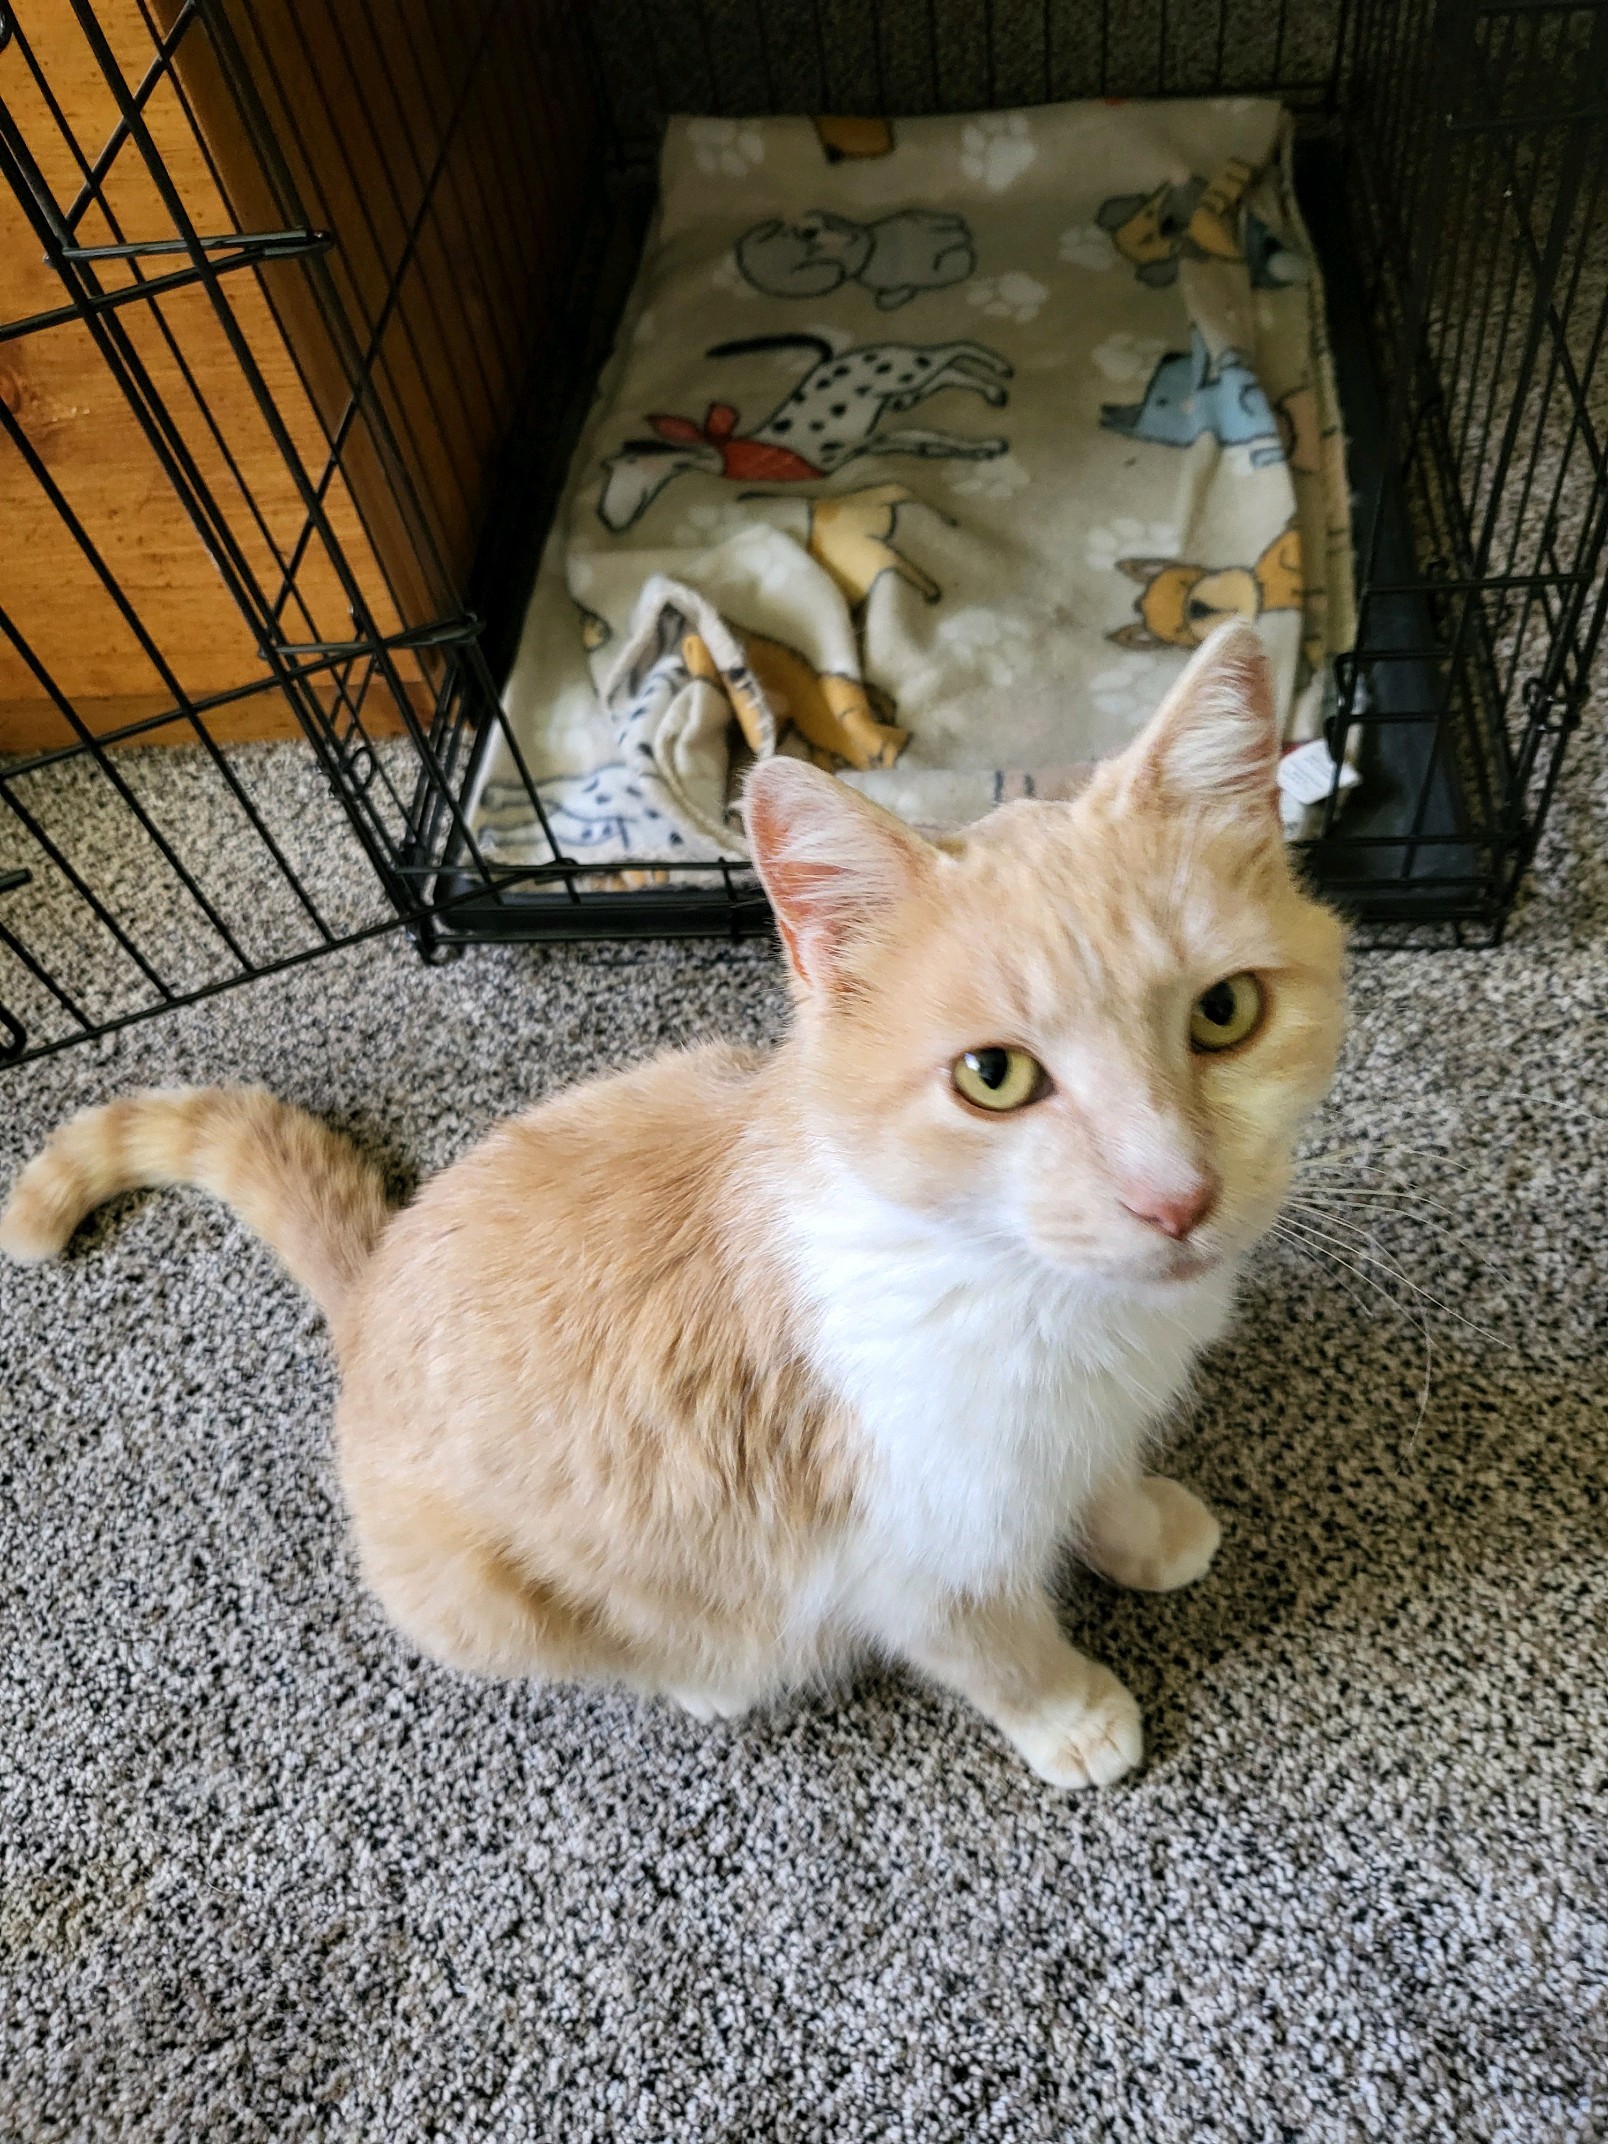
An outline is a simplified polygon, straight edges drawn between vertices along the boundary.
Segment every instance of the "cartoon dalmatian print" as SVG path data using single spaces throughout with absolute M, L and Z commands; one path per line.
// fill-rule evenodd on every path
M 638 745 L 640 764 L 612 761 L 583 776 L 553 778 L 539 785 L 548 820 L 557 841 L 568 854 L 583 859 L 591 852 L 650 855 L 684 847 L 684 839 L 663 805 L 657 770 L 651 765 L 651 745 Z
M 737 408 L 726 402 L 712 402 L 702 422 L 678 415 L 649 415 L 655 438 L 628 441 L 608 462 L 597 510 L 604 525 L 616 534 L 630 527 L 674 478 L 693 469 L 747 483 L 805 482 L 828 476 L 850 460 L 872 453 L 984 460 L 1006 454 L 1009 443 L 1001 438 L 973 439 L 916 425 L 883 430 L 884 421 L 951 387 L 976 393 L 993 408 L 1004 404 L 1013 367 L 996 352 L 969 340 L 933 345 L 876 342 L 837 353 L 823 338 L 809 335 L 770 335 L 723 343 L 706 353 L 714 358 L 785 349 L 811 350 L 817 360 L 785 399 L 758 425 L 741 432 Z
M 622 703 L 614 707 L 615 756 L 591 770 L 542 778 L 536 785 L 549 828 L 561 854 L 585 862 L 636 856 L 671 858 L 688 847 L 652 743 L 669 704 L 686 677 L 663 659 L 677 648 L 685 624 L 668 607 L 654 642 L 634 668 Z M 520 859 L 546 848 L 522 781 L 495 780 L 487 784 L 481 800 L 481 838 L 487 856 Z M 583 641 L 587 638 L 585 621 L 596 615 L 582 610 Z
M 630 757 L 611 760 L 583 774 L 550 777 L 536 784 L 547 822 L 561 855 L 581 860 L 671 854 L 687 846 L 667 802 L 649 740 L 632 734 L 622 741 Z M 488 857 L 521 862 L 546 853 L 546 845 L 522 781 L 489 781 L 481 798 L 480 822 L 482 846 Z

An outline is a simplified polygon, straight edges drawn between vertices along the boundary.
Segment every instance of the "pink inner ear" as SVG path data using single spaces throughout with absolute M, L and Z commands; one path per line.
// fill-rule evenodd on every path
M 831 875 L 818 867 L 782 865 L 769 874 L 769 888 L 783 942 L 795 972 L 807 983 L 815 980 L 815 973 L 829 964 L 840 934 L 831 928 L 829 905 L 819 898 Z
M 745 817 L 755 865 L 772 903 L 791 964 L 801 980 L 812 986 L 829 981 L 849 944 L 873 916 L 896 900 L 919 872 L 925 844 L 899 822 L 820 771 L 793 760 L 771 760 L 753 772 L 745 798 Z
M 809 934 L 806 918 L 826 879 L 832 875 L 830 869 L 787 856 L 788 826 L 762 785 L 755 785 L 747 800 L 746 819 L 754 859 L 770 899 L 790 964 L 802 982 L 812 981 L 803 947 Z
M 1235 620 L 1217 628 L 1203 644 L 1130 751 L 1134 773 L 1144 785 L 1159 784 L 1175 801 L 1206 800 L 1273 806 L 1277 797 L 1278 727 L 1271 672 L 1257 633 L 1245 620 Z

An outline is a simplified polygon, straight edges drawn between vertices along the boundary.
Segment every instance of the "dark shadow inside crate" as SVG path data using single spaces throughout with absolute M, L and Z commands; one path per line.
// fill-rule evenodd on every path
M 1302 208 L 1325 279 L 1330 337 L 1347 446 L 1359 583 L 1359 642 L 1350 663 L 1358 674 L 1354 715 L 1360 785 L 1316 838 L 1301 845 L 1308 872 L 1332 899 L 1363 917 L 1385 921 L 1464 911 L 1485 883 L 1461 770 L 1446 737 L 1445 688 L 1437 660 L 1442 637 L 1420 572 L 1401 467 L 1392 449 L 1387 389 L 1369 335 L 1369 311 L 1355 243 L 1345 219 L 1345 173 L 1340 155 L 1327 143 L 1307 147 L 1296 163 Z M 1367 586 L 1362 586 L 1362 549 L 1376 528 Z M 1347 738 L 1332 732 L 1330 748 L 1343 753 Z

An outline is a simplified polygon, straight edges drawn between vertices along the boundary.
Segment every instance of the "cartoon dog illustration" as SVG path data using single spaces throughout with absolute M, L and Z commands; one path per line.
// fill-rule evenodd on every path
M 1176 560 L 1136 558 L 1118 560 L 1118 570 L 1142 586 L 1135 604 L 1138 620 L 1115 629 L 1107 637 L 1127 649 L 1192 648 L 1200 644 L 1216 625 L 1235 615 L 1254 620 L 1265 612 L 1302 610 L 1305 600 L 1300 534 L 1293 522 L 1278 534 L 1251 567 L 1212 568 Z
M 940 586 L 891 543 L 900 506 L 918 502 L 904 485 L 889 483 L 854 492 L 815 499 L 810 503 L 809 552 L 827 570 L 856 614 L 865 603 L 871 588 L 884 572 L 892 572 L 912 587 L 928 604 L 940 600 Z
M 586 773 L 548 778 L 537 784 L 549 829 L 562 854 L 585 861 L 589 851 L 604 850 L 652 855 L 685 847 L 685 839 L 666 807 L 651 762 L 637 766 L 616 758 Z M 489 781 L 481 799 L 480 824 L 487 853 L 512 857 L 546 845 L 522 780 Z M 667 879 L 662 870 L 614 873 L 587 882 L 598 890 L 628 890 Z
M 1312 388 L 1304 383 L 1282 397 L 1274 407 L 1286 458 L 1292 470 L 1305 474 L 1316 474 L 1321 468 L 1325 434 L 1321 427 L 1317 402 Z
M 1306 279 L 1307 269 L 1303 256 L 1286 246 L 1254 211 L 1239 213 L 1242 197 L 1255 175 L 1251 166 L 1233 158 L 1210 183 L 1196 176 L 1180 184 L 1165 180 L 1150 193 L 1109 197 L 1101 206 L 1096 219 L 1124 257 L 1134 265 L 1138 280 L 1156 288 L 1176 281 L 1180 259 L 1245 260 L 1253 288 L 1281 288 Z
M 923 291 L 943 288 L 968 279 L 976 265 L 971 231 L 960 215 L 914 208 L 897 211 L 867 224 L 815 209 L 795 223 L 772 219 L 754 226 L 737 241 L 736 260 L 747 282 L 766 295 L 784 298 L 813 298 L 828 294 L 847 282 L 857 282 L 870 292 L 880 310 L 894 310 Z
M 721 343 L 706 354 L 714 358 L 793 348 L 814 352 L 816 361 L 790 393 L 757 427 L 739 432 L 739 411 L 730 403 L 712 402 L 702 422 L 677 415 L 651 414 L 647 420 L 657 438 L 629 440 L 608 462 L 596 511 L 606 527 L 616 534 L 631 526 L 674 477 L 693 469 L 743 482 L 803 482 L 820 479 L 862 454 L 898 454 L 988 460 L 1008 451 L 1003 438 L 970 439 L 917 426 L 881 431 L 883 420 L 947 388 L 968 389 L 996 408 L 1005 402 L 1013 367 L 995 352 L 968 340 L 928 346 L 896 343 L 867 344 L 837 354 L 823 338 L 810 335 L 772 335 Z
M 757 749 L 762 730 L 761 714 L 752 701 L 755 685 L 777 719 L 778 732 L 789 720 L 824 764 L 847 764 L 861 770 L 891 766 L 908 741 L 909 732 L 879 719 L 870 690 L 861 680 L 836 672 L 818 673 L 801 652 L 774 638 L 734 627 L 747 661 L 747 673 L 722 673 L 703 638 L 690 631 L 681 642 L 681 655 L 689 674 L 721 687 L 751 748 Z
M 1265 466 L 1285 458 L 1282 432 L 1254 369 L 1241 352 L 1227 348 L 1214 363 L 1199 327 L 1192 330 L 1190 351 L 1166 353 L 1155 366 L 1141 403 L 1101 406 L 1101 425 L 1136 440 L 1185 448 L 1204 433 L 1212 433 L 1222 446 L 1250 445 L 1252 466 Z

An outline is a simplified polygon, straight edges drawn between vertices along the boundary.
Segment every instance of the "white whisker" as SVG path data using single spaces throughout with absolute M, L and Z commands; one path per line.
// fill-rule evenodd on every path
M 1466 1217 L 1457 1208 L 1431 1194 L 1414 1189 L 1381 1186 L 1322 1183 L 1314 1184 L 1296 1177 L 1295 1188 L 1323 1200 L 1362 1202 L 1399 1205 L 1420 1204 L 1431 1206 L 1450 1218 L 1461 1220 Z
M 1327 1255 L 1316 1245 L 1275 1221 L 1267 1232 L 1268 1237 L 1277 1238 L 1302 1257 L 1319 1257 Z M 1371 1303 L 1346 1281 L 1342 1279 L 1336 1282 L 1370 1321 L 1377 1317 L 1377 1307 Z M 1399 1308 L 1392 1299 L 1391 1307 L 1399 1312 Z
M 1447 1244 L 1461 1247 L 1463 1241 L 1450 1218 L 1389 1201 L 1353 1200 L 1331 1202 L 1300 1195 L 1286 1197 L 1285 1210 L 1298 1211 L 1340 1225 L 1356 1226 L 1363 1225 L 1406 1224 L 1428 1231 Z
M 1357 1265 L 1328 1239 L 1317 1233 L 1309 1233 L 1304 1224 L 1281 1219 L 1273 1228 L 1287 1240 L 1297 1244 L 1312 1256 L 1325 1259 L 1343 1268 L 1375 1290 L 1392 1310 L 1406 1322 L 1417 1325 L 1424 1346 L 1424 1369 L 1417 1412 L 1406 1446 L 1406 1452 L 1412 1453 L 1426 1415 L 1432 1380 L 1433 1357 L 1431 1332 L 1427 1315 L 1421 1307 L 1403 1305 L 1376 1276 Z
M 1335 1153 L 1318 1153 L 1296 1156 L 1295 1167 L 1298 1173 L 1320 1170 L 1330 1172 L 1342 1170 L 1354 1175 L 1382 1174 L 1392 1162 L 1399 1159 L 1413 1165 L 1431 1164 L 1442 1177 L 1472 1188 L 1490 1188 L 1494 1179 L 1488 1174 L 1482 1180 L 1466 1163 L 1458 1162 L 1442 1150 L 1371 1144 Z
M 1494 1345 L 1506 1346 L 1510 1343 L 1455 1309 L 1413 1280 L 1400 1265 L 1381 1250 L 1374 1236 L 1358 1223 L 1331 1214 L 1319 1217 L 1333 1227 L 1343 1229 L 1344 1235 L 1327 1239 L 1378 1265 L 1423 1301 Z M 1321 1238 L 1326 1233 L 1314 1220 L 1308 1219 L 1290 1224 L 1308 1230 Z
M 1285 1210 L 1298 1212 L 1339 1225 L 1384 1227 L 1388 1225 L 1416 1228 L 1427 1232 L 1448 1249 L 1462 1248 L 1462 1239 L 1452 1223 L 1438 1216 L 1396 1206 L 1353 1203 L 1332 1205 L 1297 1196 L 1285 1198 Z

